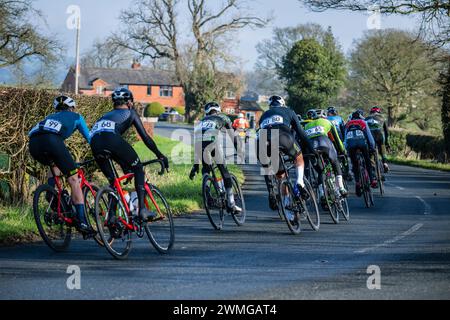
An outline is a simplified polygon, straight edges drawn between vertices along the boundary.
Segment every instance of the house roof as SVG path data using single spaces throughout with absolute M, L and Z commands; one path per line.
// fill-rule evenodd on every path
M 245 111 L 253 111 L 257 112 L 260 111 L 264 111 L 259 104 L 255 101 L 241 100 L 239 103 L 239 109 Z
M 113 90 L 113 89 L 122 85 L 158 85 L 179 86 L 179 83 L 175 79 L 174 75 L 170 72 L 142 69 L 138 70 L 130 69 L 117 69 L 95 68 L 81 68 L 79 80 L 80 88 L 85 89 L 91 89 L 93 81 L 100 79 L 108 83 L 110 85 L 106 88 Z

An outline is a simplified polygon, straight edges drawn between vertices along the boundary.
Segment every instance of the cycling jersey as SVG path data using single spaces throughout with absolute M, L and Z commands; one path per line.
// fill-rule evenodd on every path
M 138 114 L 135 109 L 116 109 L 102 116 L 94 125 L 90 133 L 91 138 L 93 138 L 97 135 L 107 133 L 115 134 L 120 136 L 124 134 L 131 126 L 134 126 L 137 132 L 143 141 L 146 145 L 159 159 L 163 156 L 158 149 L 152 138 L 148 135 Z
M 334 144 L 337 150 L 341 153 L 345 153 L 345 149 L 343 144 L 340 138 L 336 128 L 328 119 L 319 118 L 308 123 L 305 127 L 305 131 L 308 139 L 312 139 L 322 137 L 326 137 L 330 139 Z
M 330 116 L 327 118 L 336 128 L 341 139 L 342 140 L 344 140 L 344 136 L 343 135 L 345 131 L 345 124 L 341 116 L 335 115 L 337 116 Z
M 207 141 L 215 141 L 220 131 L 224 129 L 229 130 L 233 129 L 231 120 L 224 114 L 215 114 L 213 115 L 207 116 L 202 119 L 198 125 L 194 128 L 195 136 L 198 140 Z
M 259 127 L 262 129 L 280 129 L 285 128 L 291 132 L 295 132 L 297 140 L 302 144 L 302 148 L 306 146 L 312 151 L 312 146 L 309 141 L 302 126 L 301 125 L 297 115 L 294 111 L 288 108 L 282 107 L 274 107 L 264 113 L 261 118 L 259 122 Z
M 249 129 L 250 126 L 247 120 L 245 119 L 236 119 L 233 123 L 233 125 L 232 125 L 234 129 Z
M 380 133 L 383 134 L 383 139 L 386 144 L 388 143 L 389 134 L 386 120 L 384 118 L 381 114 L 374 114 L 366 118 L 366 121 L 368 125 L 370 130 L 378 136 Z
M 59 135 L 64 141 L 73 134 L 75 130 L 78 130 L 89 143 L 90 140 L 89 130 L 84 118 L 79 114 L 74 112 L 68 111 L 61 111 L 50 115 L 42 121 L 33 127 L 29 133 L 29 138 L 39 134 L 47 133 Z
M 367 124 L 364 120 L 352 120 L 347 123 L 346 127 L 345 136 L 345 144 L 348 149 L 355 147 L 357 147 L 363 143 L 369 146 L 370 150 L 375 150 L 375 142 L 372 134 Z

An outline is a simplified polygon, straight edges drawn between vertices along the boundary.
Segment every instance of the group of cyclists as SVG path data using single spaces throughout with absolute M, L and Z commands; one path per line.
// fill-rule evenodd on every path
M 134 127 L 145 144 L 168 169 L 169 163 L 168 158 L 161 153 L 154 141 L 147 133 L 134 106 L 133 92 L 125 88 L 118 88 L 112 94 L 113 110 L 105 114 L 89 129 L 83 117 L 76 112 L 76 102 L 68 96 L 59 96 L 54 101 L 55 112 L 34 126 L 30 132 L 29 150 L 32 157 L 43 165 L 53 167 L 48 176 L 48 184 L 55 188 L 55 176 L 64 175 L 71 189 L 71 197 L 77 216 L 75 220 L 77 229 L 85 235 L 95 233 L 86 218 L 83 195 L 80 186 L 77 173 L 77 166 L 64 141 L 78 130 L 90 146 L 96 163 L 110 183 L 114 184 L 114 173 L 109 163 L 109 158 L 118 163 L 124 172 L 133 173 L 138 202 L 138 218 L 142 221 L 151 221 L 156 215 L 145 207 L 145 176 L 142 163 L 133 147 L 122 137 L 129 128 Z M 386 157 L 386 148 L 389 147 L 387 126 L 379 107 L 373 107 L 366 119 L 362 110 L 356 110 L 345 123 L 334 106 L 324 110 L 309 110 L 304 120 L 288 107 L 281 96 L 272 96 L 269 100 L 270 109 L 261 116 L 259 123 L 259 130 L 266 130 L 268 139 L 267 147 L 270 151 L 272 138 L 277 136 L 279 149 L 293 161 L 297 177 L 293 193 L 300 198 L 307 199 L 310 195 L 306 192 L 304 179 L 305 165 L 304 153 L 313 154 L 320 152 L 328 157 L 336 177 L 336 187 L 342 197 L 347 197 L 348 191 L 344 184 L 344 177 L 350 180 L 349 165 L 342 165 L 340 158 L 348 155 L 351 161 L 356 184 L 356 194 L 361 197 L 361 187 L 355 156 L 355 150 L 361 150 L 366 160 L 372 188 L 377 188 L 377 179 L 374 172 L 374 161 L 372 155 L 378 149 L 381 155 L 385 172 L 389 170 Z M 216 146 L 218 132 L 226 129 L 230 136 L 236 142 L 236 135 L 231 132 L 249 129 L 243 114 L 233 124 L 228 116 L 223 113 L 219 104 L 211 101 L 204 108 L 205 116 L 196 128 L 202 135 L 198 141 L 201 158 L 196 156 L 196 161 L 190 173 L 191 180 L 199 173 L 202 164 L 202 174 L 207 174 L 211 169 L 211 158 L 214 158 L 222 177 L 227 198 L 227 208 L 230 213 L 238 214 L 243 210 L 235 202 L 232 186 L 232 180 L 221 149 Z M 264 176 L 269 194 L 269 205 L 272 210 L 276 210 L 277 204 L 269 176 Z M 115 215 L 111 213 L 107 222 L 112 229 L 116 222 Z M 258 142 L 258 156 L 262 145 Z M 319 188 L 321 198 L 323 195 L 323 188 Z M 314 167 L 320 174 L 321 167 Z

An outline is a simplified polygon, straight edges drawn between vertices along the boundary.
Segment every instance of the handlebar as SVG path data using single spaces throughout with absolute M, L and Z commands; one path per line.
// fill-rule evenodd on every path
M 165 171 L 168 173 L 169 173 L 169 169 L 165 167 L 164 161 L 160 159 L 156 159 L 154 160 L 148 161 L 143 163 L 143 165 L 144 167 L 149 165 L 159 163 L 161 167 L 161 172 L 160 170 L 158 174 L 161 176 L 164 175 Z

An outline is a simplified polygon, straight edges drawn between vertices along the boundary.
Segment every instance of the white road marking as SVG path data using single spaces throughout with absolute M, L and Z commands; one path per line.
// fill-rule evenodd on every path
M 423 227 L 424 223 L 418 223 L 412 227 L 408 230 L 395 237 L 380 244 L 370 247 L 355 251 L 354 253 L 356 253 L 360 254 L 365 253 L 369 251 L 373 251 L 373 250 L 393 244 L 397 242 L 414 233 Z
M 432 210 L 431 211 L 431 206 L 422 198 L 419 196 L 414 197 L 416 198 L 424 205 L 425 211 L 424 210 L 424 215 L 430 215 Z

